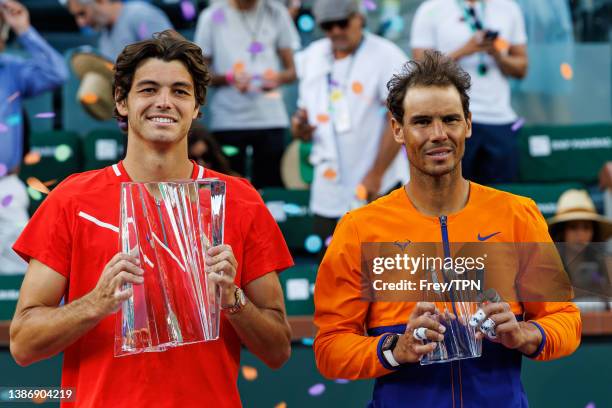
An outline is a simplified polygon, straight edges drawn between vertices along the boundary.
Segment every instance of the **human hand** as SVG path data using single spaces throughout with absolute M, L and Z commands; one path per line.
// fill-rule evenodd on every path
M 366 198 L 369 203 L 378 197 L 382 182 L 382 177 L 383 175 L 371 169 L 364 177 L 361 181 L 360 185 L 365 189 L 366 195 L 365 200 Z
M 541 340 L 541 335 L 536 327 L 526 322 L 518 322 L 508 303 L 504 302 L 485 303 L 480 307 L 485 317 L 480 325 L 481 330 L 476 335 L 477 339 L 482 339 L 486 336 L 491 341 L 501 344 L 507 348 L 512 349 L 518 349 L 529 354 L 536 350 L 531 350 L 525 351 L 529 345 L 538 345 Z M 539 339 L 533 336 L 539 337 Z
M 5 21 L 16 34 L 20 35 L 27 31 L 30 27 L 30 19 L 28 9 L 17 1 L 11 0 L 5 0 L 0 2 L 0 10 Z
M 233 81 L 233 85 L 239 92 L 244 93 L 248 92 L 250 87 L 251 79 L 252 79 L 251 75 L 243 71 L 244 72 L 235 73 L 234 76 Z
M 96 316 L 102 318 L 117 311 L 123 302 L 131 297 L 133 291 L 131 287 L 123 288 L 125 283 L 140 284 L 144 283 L 144 271 L 140 266 L 140 260 L 130 255 L 122 253 L 118 253 L 106 264 L 94 289 L 87 295 Z
M 393 352 L 393 356 L 397 362 L 401 364 L 418 362 L 426 354 L 435 350 L 438 342 L 443 340 L 446 329 L 440 322 L 441 316 L 433 303 L 425 302 L 418 302 L 410 315 L 404 334 L 400 336 Z M 418 340 L 414 336 L 415 329 L 424 328 L 424 337 L 432 342 L 425 344 Z M 453 314 L 448 317 L 454 318 Z
M 466 57 L 473 54 L 485 51 L 484 44 L 487 44 L 484 35 L 484 31 L 477 31 L 459 50 L 461 57 Z
M 206 265 L 206 271 L 211 283 L 220 289 L 221 293 L 221 305 L 233 305 L 235 302 L 235 297 L 234 295 L 236 286 L 234 282 L 238 265 L 231 246 L 227 245 L 221 245 L 212 247 L 207 250 Z
M 291 122 L 291 128 L 293 137 L 297 138 L 303 141 L 310 141 L 316 127 L 309 124 L 307 111 L 301 108 L 296 111 L 292 117 Z
M 262 91 L 267 92 L 274 90 L 281 85 L 279 73 L 272 70 L 269 70 L 264 73 L 262 77 Z

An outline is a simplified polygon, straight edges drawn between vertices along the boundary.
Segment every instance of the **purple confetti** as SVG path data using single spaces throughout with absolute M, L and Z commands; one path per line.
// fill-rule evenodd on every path
M 20 92 L 18 91 L 10 95 L 7 99 L 8 102 L 11 103 L 20 96 Z
M 264 45 L 260 42 L 256 41 L 253 41 L 250 45 L 248 49 L 248 52 L 254 55 L 257 54 L 261 53 L 264 49 Z
M 375 1 L 373 0 L 364 0 L 363 3 L 364 6 L 367 11 L 374 11 L 377 9 L 377 5 Z
M 325 246 L 328 247 L 329 247 L 330 243 L 331 245 L 332 236 L 330 236 L 326 238 L 325 242 Z
M 325 385 L 321 383 L 318 383 L 309 388 L 309 390 L 308 391 L 311 396 L 319 396 L 325 392 Z
M 0 123 L 0 133 L 4 133 L 8 131 L 8 126 L 6 124 L 2 123 Z
M 149 36 L 148 30 L 147 26 L 145 22 L 143 22 L 139 25 L 138 32 L 139 38 L 142 40 L 147 39 Z
M 13 196 L 11 195 L 7 195 L 2 199 L 0 203 L 2 207 L 8 207 L 11 203 L 13 199 Z
M 42 113 L 37 113 L 35 116 L 35 118 L 44 119 L 50 119 L 55 117 L 56 116 L 54 112 L 40 112 Z
M 331 80 L 330 78 L 330 85 L 334 87 L 338 87 L 340 85 L 339 82 L 338 82 L 332 78 Z
M 596 408 L 596 406 L 594 402 L 589 402 L 586 406 L 585 408 Z
M 213 22 L 217 24 L 221 24 L 225 22 L 225 15 L 223 9 L 220 8 L 213 12 L 212 17 Z
M 520 118 L 512 125 L 511 129 L 514 133 L 515 132 L 524 126 L 525 122 L 525 120 L 524 118 Z
M 180 3 L 183 18 L 187 21 L 190 21 L 194 19 L 196 15 L 196 10 L 192 2 L 187 0 L 185 0 Z
M 0 177 L 2 177 L 7 174 L 8 170 L 7 166 L 3 163 L 0 163 Z
M 336 378 L 335 383 L 340 384 L 347 384 L 351 381 L 350 380 L 344 379 L 337 379 Z

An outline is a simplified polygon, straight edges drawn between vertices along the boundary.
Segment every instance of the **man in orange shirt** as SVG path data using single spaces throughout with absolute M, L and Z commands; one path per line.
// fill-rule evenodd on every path
M 319 329 L 314 345 L 317 365 L 322 374 L 331 378 L 377 378 L 371 406 L 402 406 L 408 403 L 418 406 L 496 406 L 528 406 L 520 380 L 520 368 L 523 355 L 538 360 L 548 360 L 572 354 L 580 343 L 581 323 L 578 309 L 572 302 L 492 302 L 483 307 L 486 317 L 495 324 L 496 338 L 484 339 L 482 357 L 424 366 L 418 364 L 420 359 L 435 348 L 446 329 L 433 316 L 436 305 L 425 302 L 367 302 L 362 297 L 361 244 L 371 242 L 441 242 L 448 257 L 449 242 L 466 242 L 551 243 L 546 224 L 532 200 L 476 184 L 462 178 L 461 165 L 466 140 L 472 134 L 468 92 L 471 79 L 459 66 L 439 53 L 427 51 L 422 62 L 411 61 L 402 74 L 396 75 L 389 83 L 388 107 L 393 115 L 392 124 L 395 140 L 405 145 L 410 164 L 410 183 L 365 207 L 348 213 L 339 223 L 318 273 L 315 289 L 315 323 Z M 414 331 L 425 326 L 426 344 L 415 339 Z

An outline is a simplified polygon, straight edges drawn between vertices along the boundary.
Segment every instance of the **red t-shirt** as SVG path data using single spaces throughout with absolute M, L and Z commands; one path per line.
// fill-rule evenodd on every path
M 62 386 L 76 388 L 76 405 L 84 407 L 152 406 L 160 407 L 241 407 L 237 384 L 240 355 L 240 340 L 230 323 L 222 316 L 219 340 L 171 348 L 164 352 L 147 353 L 115 358 L 113 354 L 115 326 L 115 314 L 107 317 L 64 351 Z M 71 176 L 54 189 L 34 215 L 15 244 L 13 249 L 28 262 L 33 257 L 67 278 L 66 298 L 68 303 L 85 295 L 94 288 L 105 265 L 120 250 L 118 237 L 120 192 L 121 182 L 131 181 L 121 162 L 112 166 Z M 215 172 L 194 164 L 193 178 L 217 178 L 226 182 L 225 243 L 231 245 L 238 263 L 235 283 L 241 287 L 272 271 L 281 271 L 294 264 L 280 230 L 256 190 L 245 180 Z

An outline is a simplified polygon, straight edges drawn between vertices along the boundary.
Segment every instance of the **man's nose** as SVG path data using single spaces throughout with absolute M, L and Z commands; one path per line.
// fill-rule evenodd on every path
M 170 90 L 167 90 L 161 89 L 158 94 L 156 100 L 156 106 L 159 108 L 163 109 L 167 109 L 171 106 Z
M 442 141 L 447 139 L 448 137 L 445 126 L 444 125 L 441 120 L 434 120 L 432 124 L 430 139 L 436 141 Z

